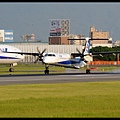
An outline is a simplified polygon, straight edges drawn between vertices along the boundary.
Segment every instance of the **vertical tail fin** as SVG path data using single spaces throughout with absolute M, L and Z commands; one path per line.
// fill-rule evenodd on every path
M 90 40 L 88 36 L 86 39 L 86 44 L 84 50 L 84 55 L 87 54 L 91 53 L 90 52 Z

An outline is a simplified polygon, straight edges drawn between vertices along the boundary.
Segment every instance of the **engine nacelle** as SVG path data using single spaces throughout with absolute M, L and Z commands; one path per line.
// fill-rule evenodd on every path
M 79 66 L 82 67 L 86 66 L 87 64 L 83 61 L 81 61 Z
M 93 61 L 93 57 L 89 55 L 85 56 L 84 55 L 84 60 L 89 62 Z

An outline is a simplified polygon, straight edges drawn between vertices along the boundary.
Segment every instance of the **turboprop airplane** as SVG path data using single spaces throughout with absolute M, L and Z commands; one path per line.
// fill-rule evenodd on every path
M 44 49 L 41 53 L 40 51 L 37 47 L 38 52 L 37 53 L 33 53 L 19 52 L 10 52 L 6 51 L 9 53 L 21 54 L 28 55 L 37 56 L 37 59 L 33 62 L 35 63 L 39 61 L 43 61 L 42 62 L 45 66 L 44 74 L 45 72 L 45 74 L 49 74 L 49 65 L 59 66 L 67 68 L 80 69 L 82 67 L 86 67 L 86 73 L 88 74 L 90 73 L 90 69 L 89 65 L 90 61 L 93 61 L 93 56 L 97 55 L 102 56 L 102 54 L 111 54 L 120 53 L 120 51 L 112 52 L 98 52 L 90 53 L 90 38 L 88 37 L 84 40 L 86 40 L 86 43 L 84 48 L 81 53 L 76 47 L 77 53 L 70 53 L 72 54 L 64 53 L 59 53 L 49 52 L 45 54 L 46 49 Z
M 86 67 L 84 66 L 88 67 L 86 69 L 86 73 L 90 73 L 89 62 L 92 61 L 93 61 L 92 56 L 89 54 L 90 50 L 90 40 L 86 38 L 86 43 L 85 47 L 82 52 L 82 54 L 76 47 L 76 49 L 78 52 L 78 56 L 74 56 L 77 54 L 73 53 L 72 54 L 64 53 L 56 53 L 50 52 L 44 55 L 43 58 L 42 62 L 45 64 L 45 74 L 49 74 L 49 65 L 59 66 L 67 68 L 80 69 L 82 67 Z
M 17 65 L 17 63 L 23 60 L 24 59 L 24 55 L 20 54 L 8 53 L 6 52 L 21 52 L 21 50 L 15 47 L 9 45 L 1 44 L 0 45 L 0 64 L 6 64 L 4 65 L 9 64 L 10 65 L 9 72 L 13 72 L 14 70 L 14 68 L 13 67 Z

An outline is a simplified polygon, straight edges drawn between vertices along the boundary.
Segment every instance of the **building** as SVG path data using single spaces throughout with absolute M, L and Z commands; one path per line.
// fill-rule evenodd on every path
M 53 45 L 58 44 L 62 44 L 67 45 L 71 43 L 68 41 L 68 40 L 70 32 L 70 20 L 68 19 L 50 19 L 50 28 L 48 41 L 49 45 L 55 44 Z
M 0 30 L 0 42 L 4 42 L 4 30 Z
M 109 32 L 105 31 L 100 31 L 96 30 L 94 26 L 93 26 L 91 27 L 90 28 L 90 33 L 91 43 L 92 47 L 101 46 L 105 46 L 112 47 L 112 38 L 109 37 Z
M 90 28 L 90 35 L 91 39 L 108 39 L 109 37 L 109 32 L 105 31 L 100 31 L 96 30 L 94 26 L 93 26 L 91 27 Z
M 49 45 L 62 45 L 60 44 L 67 45 L 80 45 L 84 46 L 85 44 L 85 39 L 84 35 L 80 34 L 78 35 L 74 34 L 70 34 L 70 20 L 68 19 L 50 19 L 50 28 L 48 41 Z M 109 37 L 109 32 L 105 31 L 101 31 L 95 30 L 97 29 L 93 26 L 91 27 L 90 28 L 90 32 L 89 36 L 91 39 L 91 47 L 101 46 L 105 46 L 112 47 L 112 38 Z
M 29 34 L 21 35 L 21 38 L 25 41 L 29 42 L 30 41 L 34 42 L 35 40 L 35 36 L 32 32 L 32 34 Z
M 70 33 L 69 37 L 68 41 L 69 40 L 71 45 L 85 45 L 85 40 L 82 39 L 85 39 L 84 35 L 80 34 L 76 35 L 78 34 L 71 34 Z
M 0 30 L 0 42 L 13 42 L 13 30 Z
M 120 40 L 116 40 L 113 44 L 114 48 L 116 46 L 120 46 Z
M 69 37 L 70 36 L 59 36 L 61 37 L 55 36 L 57 37 L 49 37 L 49 45 L 69 45 L 70 43 L 69 39 L 68 41 Z

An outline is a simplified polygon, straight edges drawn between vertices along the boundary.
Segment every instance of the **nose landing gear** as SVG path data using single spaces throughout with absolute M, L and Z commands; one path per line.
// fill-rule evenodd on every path
M 49 66 L 47 65 L 45 65 L 45 69 L 44 72 L 45 74 L 49 74 Z

